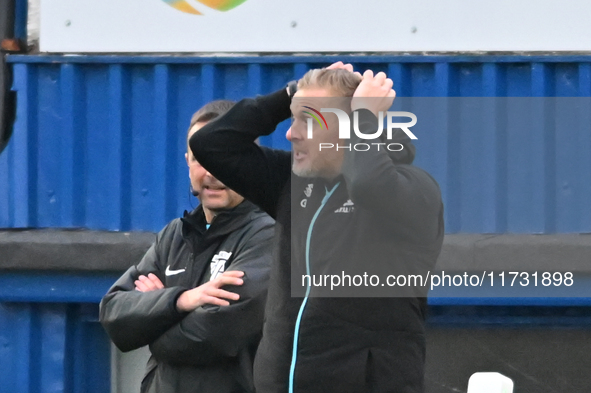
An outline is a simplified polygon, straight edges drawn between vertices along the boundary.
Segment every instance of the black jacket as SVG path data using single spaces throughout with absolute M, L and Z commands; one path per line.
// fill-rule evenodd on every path
M 260 206 L 276 219 L 277 257 L 273 262 L 263 337 L 255 361 L 255 385 L 258 393 L 287 392 L 291 384 L 295 392 L 422 392 L 425 351 L 424 328 L 424 299 L 417 297 L 348 297 L 326 298 L 313 295 L 327 295 L 320 288 L 312 287 L 309 295 L 302 299 L 301 273 L 307 268 L 314 274 L 338 269 L 340 260 L 357 261 L 357 266 L 346 264 L 348 268 L 370 271 L 372 267 L 380 268 L 379 275 L 393 267 L 392 274 L 425 272 L 434 266 L 442 245 L 443 233 L 443 208 L 438 185 L 425 171 L 411 165 L 414 158 L 414 148 L 407 138 L 400 139 L 406 146 L 400 153 L 346 151 L 342 176 L 329 183 L 324 180 L 291 177 L 291 153 L 259 147 L 253 142 L 258 136 L 271 134 L 277 124 L 290 116 L 290 100 L 285 90 L 270 95 L 240 101 L 224 116 L 208 124 L 191 138 L 190 146 L 197 160 L 217 178 Z M 360 113 L 360 128 L 375 127 L 376 117 L 363 109 Z M 371 296 L 372 292 L 362 291 L 357 296 Z M 363 142 L 354 137 L 350 143 Z M 311 239 L 306 244 L 309 227 Z M 327 200 L 328 190 L 334 190 Z M 306 260 L 306 248 L 311 256 Z M 377 257 L 379 263 L 369 263 Z M 425 295 L 426 291 L 412 295 Z M 298 346 L 294 352 L 294 339 Z
M 233 209 L 218 214 L 208 230 L 201 205 L 183 218 L 173 220 L 159 233 L 155 242 L 138 265 L 132 267 L 115 283 L 102 300 L 100 306 L 100 321 L 117 347 L 123 351 L 129 351 L 149 344 L 151 355 L 141 392 L 253 392 L 252 364 L 261 334 L 270 265 L 274 221 L 250 202 L 245 201 Z M 210 280 L 213 269 L 219 268 L 221 263 L 226 270 L 240 270 L 245 272 L 244 285 L 229 289 L 240 295 L 240 299 L 225 307 L 206 305 L 188 313 L 177 312 L 176 301 L 183 291 L 196 287 Z M 135 290 L 134 282 L 141 274 L 146 275 L 151 272 L 156 274 L 164 284 L 164 289 L 143 293 Z

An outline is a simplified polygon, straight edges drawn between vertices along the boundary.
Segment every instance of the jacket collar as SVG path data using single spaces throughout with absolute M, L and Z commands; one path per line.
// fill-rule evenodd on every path
M 315 184 L 315 188 L 320 192 L 320 195 L 324 196 L 326 192 L 331 190 L 338 185 L 338 189 L 346 189 L 345 184 L 344 176 L 342 174 L 332 179 L 327 179 L 319 177 L 314 178 L 310 178 L 308 181 Z
M 183 224 L 183 236 L 186 237 L 195 234 L 205 236 L 208 238 L 213 238 L 226 235 L 244 226 L 252 220 L 251 212 L 259 210 L 254 204 L 246 200 L 234 208 L 220 212 L 214 219 L 211 224 L 209 229 L 206 229 L 206 218 L 201 204 L 191 212 L 185 211 L 181 220 Z

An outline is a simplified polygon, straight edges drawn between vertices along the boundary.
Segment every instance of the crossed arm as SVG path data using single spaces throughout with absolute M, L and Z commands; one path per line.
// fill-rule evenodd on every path
M 159 261 L 165 260 L 158 239 L 138 265 L 130 268 L 115 284 L 101 301 L 100 320 L 115 344 L 123 351 L 129 351 L 150 344 L 153 355 L 158 359 L 173 363 L 183 359 L 183 364 L 205 364 L 235 351 L 242 346 L 246 340 L 259 334 L 262 328 L 263 314 L 271 255 L 270 250 L 273 231 L 271 224 L 252 234 L 237 252 L 236 257 L 223 275 L 196 288 L 166 287 L 158 276 L 163 270 Z M 219 340 L 225 336 L 228 340 Z M 224 341 L 221 345 L 216 341 Z
M 223 286 L 230 285 L 239 286 L 243 284 L 244 271 L 226 271 L 217 278 L 192 289 L 182 292 L 178 298 L 176 304 L 176 308 L 181 312 L 190 312 L 206 304 L 222 306 L 226 306 L 230 305 L 229 300 L 237 301 L 240 297 L 238 294 L 222 289 Z M 148 273 L 148 275 L 141 275 L 134 282 L 136 291 L 147 292 L 166 288 L 160 280 L 154 273 Z

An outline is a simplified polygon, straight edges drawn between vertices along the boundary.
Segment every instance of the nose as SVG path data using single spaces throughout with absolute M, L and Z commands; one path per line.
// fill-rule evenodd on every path
M 286 138 L 291 142 L 301 141 L 303 138 L 305 134 L 305 129 L 306 128 L 302 129 L 302 125 L 296 121 L 290 128 L 287 132 L 286 134 Z

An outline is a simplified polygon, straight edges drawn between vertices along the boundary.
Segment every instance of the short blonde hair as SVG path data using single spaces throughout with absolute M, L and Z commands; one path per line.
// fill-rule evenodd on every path
M 360 76 L 343 69 L 325 69 L 314 69 L 307 72 L 298 82 L 298 90 L 309 88 L 325 88 L 338 96 L 347 97 L 352 97 L 361 80 Z

